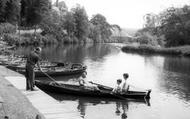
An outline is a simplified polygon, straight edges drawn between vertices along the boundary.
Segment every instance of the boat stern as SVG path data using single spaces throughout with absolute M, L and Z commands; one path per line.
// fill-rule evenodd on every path
M 150 99 L 150 94 L 152 90 L 150 88 L 147 92 L 146 96 L 145 97 L 146 99 Z

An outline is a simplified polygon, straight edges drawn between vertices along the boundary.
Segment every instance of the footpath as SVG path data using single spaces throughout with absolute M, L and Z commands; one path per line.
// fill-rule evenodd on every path
M 39 89 L 37 87 L 37 91 L 26 91 L 25 89 L 26 85 L 25 78 L 24 76 L 16 72 L 10 70 L 2 66 L 0 66 L 0 97 L 2 97 L 3 101 L 3 103 L 1 103 L 1 98 L 0 101 L 0 119 L 6 119 L 5 116 L 7 116 L 11 119 L 74 119 L 76 116 L 71 109 L 66 108 L 53 98 L 48 95 Z
M 35 108 L 34 107 L 30 101 L 16 88 L 15 87 L 15 86 L 5 79 L 5 77 L 10 76 L 16 76 L 20 77 L 22 76 L 18 74 L 10 70 L 9 70 L 2 66 L 0 66 L 0 96 L 2 100 L 2 101 L 0 104 L 0 119 L 6 119 L 5 116 L 6 116 L 10 119 L 36 119 L 36 116 L 39 115 L 38 117 L 41 117 L 38 119 L 45 119 L 43 115 Z

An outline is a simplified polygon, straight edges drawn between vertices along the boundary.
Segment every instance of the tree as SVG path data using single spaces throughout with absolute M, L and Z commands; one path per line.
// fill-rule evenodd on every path
M 71 11 L 74 17 L 76 26 L 75 35 L 80 41 L 83 40 L 88 37 L 89 31 L 89 24 L 88 17 L 84 8 L 79 5 L 77 5 L 77 7 L 72 9 Z
M 0 22 L 10 22 L 8 23 L 16 24 L 19 18 L 20 12 L 20 0 L 0 0 Z
M 100 14 L 95 14 L 97 15 L 94 15 L 90 21 L 95 27 L 99 27 L 95 29 L 100 29 L 101 34 L 101 38 L 105 41 L 109 39 L 112 34 L 111 30 L 112 26 L 107 22 L 105 17 L 104 16 Z
M 166 42 L 166 46 L 170 47 L 171 46 L 177 46 L 181 45 L 190 44 L 189 37 L 190 39 L 190 32 L 189 28 L 190 28 L 188 24 L 189 24 L 190 14 L 190 10 L 188 6 L 184 6 L 183 8 L 175 8 L 173 7 L 169 8 L 160 15 L 161 17 L 161 24 L 160 28 L 165 37 Z
M 96 26 L 91 23 L 90 24 L 90 29 L 89 38 L 93 40 L 94 42 L 98 43 L 99 42 L 103 42 L 100 40 L 102 40 L 101 36 L 101 32 L 100 27 Z
M 158 21 L 157 15 L 152 13 L 149 13 L 145 15 L 144 18 L 145 23 L 144 27 L 149 28 L 154 28 L 159 24 Z
M 120 40 L 121 40 L 121 32 L 122 30 L 120 26 L 116 24 L 112 24 L 111 27 L 112 31 L 114 32 L 116 29 L 118 31 Z
M 56 0 L 56 4 L 55 2 L 56 6 L 57 7 L 58 7 L 59 1 L 60 0 Z
M 144 34 L 152 37 L 159 42 L 162 42 L 162 44 L 164 43 L 166 47 L 177 46 L 190 44 L 190 6 L 186 5 L 184 7 L 180 8 L 171 7 L 165 10 L 159 14 L 158 15 L 150 14 L 145 15 L 144 20 L 145 18 L 145 27 L 138 32 L 144 35 Z
M 60 1 L 62 2 L 59 2 L 57 7 L 58 7 L 61 12 L 67 12 L 68 10 L 68 8 L 64 1 Z
M 34 26 L 40 23 L 41 22 L 44 15 L 49 9 L 49 7 L 50 1 L 48 0 L 21 0 L 21 13 L 22 21 L 21 19 L 22 25 L 27 26 Z
M 5 4 L 10 0 L 0 0 L 0 22 L 5 22 L 5 9 L 7 5 Z
M 65 16 L 65 18 L 63 22 L 63 26 L 65 30 L 66 30 L 69 37 L 72 38 L 74 37 L 74 33 L 76 32 L 76 25 L 74 16 L 71 12 L 67 12 Z
M 55 39 L 61 42 L 64 39 L 62 38 L 66 35 L 65 34 L 63 30 L 65 29 L 61 26 L 61 17 L 58 13 L 57 11 L 52 9 L 53 10 L 51 10 L 46 14 L 48 15 L 45 15 L 41 23 L 40 22 L 40 27 L 43 31 L 42 34 L 44 35 L 49 34 L 47 35 L 52 35 Z

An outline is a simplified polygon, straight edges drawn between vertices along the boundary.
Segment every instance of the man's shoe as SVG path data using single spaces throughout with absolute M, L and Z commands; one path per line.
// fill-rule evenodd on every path
M 38 89 L 31 89 L 31 91 L 38 91 Z

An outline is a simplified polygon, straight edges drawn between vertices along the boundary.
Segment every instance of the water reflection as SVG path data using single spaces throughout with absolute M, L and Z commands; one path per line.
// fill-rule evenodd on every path
M 180 75 L 176 73 L 171 72 L 167 72 L 167 74 L 166 71 L 165 71 L 160 78 L 159 84 L 160 88 L 160 90 L 163 92 L 167 92 L 165 93 L 177 95 L 177 97 L 182 99 L 188 101 L 190 100 L 190 94 L 189 96 L 190 88 L 190 76 L 186 75 Z
M 97 61 L 95 60 L 101 59 L 107 55 L 109 55 L 118 52 L 118 50 L 114 49 L 113 50 L 113 46 L 104 44 L 80 44 L 78 45 L 60 45 L 44 46 L 42 52 L 42 59 L 47 59 L 51 61 L 70 62 L 74 62 L 83 63 L 85 59 L 85 58 L 90 59 L 93 61 Z M 15 53 L 20 55 L 27 54 L 33 47 L 31 46 L 29 47 L 19 47 L 16 51 Z
M 167 56 L 169 57 L 155 56 L 148 56 L 150 57 L 145 57 L 145 64 L 147 68 L 147 71 L 154 71 L 154 75 L 157 83 L 157 89 L 161 90 L 159 91 L 165 93 L 177 95 L 177 97 L 183 99 L 187 101 L 190 100 L 190 94 L 189 96 L 190 88 L 190 74 L 190 60 L 189 58 L 181 57 L 175 57 Z
M 124 101 L 120 102 L 116 102 L 116 111 L 115 112 L 117 116 L 121 116 L 122 119 L 126 119 L 127 117 L 128 103 Z M 122 111 L 121 112 L 121 110 L 122 110 Z
M 143 104 L 148 106 L 147 101 L 148 100 L 124 100 L 112 99 L 100 98 L 96 98 L 86 97 L 76 96 L 64 94 L 55 94 L 50 92 L 46 92 L 47 94 L 51 96 L 57 100 L 61 102 L 70 101 L 76 101 L 78 102 L 77 107 L 76 107 L 80 114 L 81 118 L 85 118 L 88 107 L 90 107 L 89 108 L 93 106 L 94 107 L 100 105 L 115 105 L 115 111 L 114 108 L 110 108 L 108 111 L 110 112 L 114 112 L 117 117 L 118 115 L 121 119 L 125 119 L 127 118 L 127 114 L 129 103 L 138 103 Z M 111 110 L 113 109 L 113 111 Z M 99 111 L 101 111 L 100 109 Z
M 185 57 L 165 57 L 165 60 L 163 66 L 165 67 L 162 67 L 166 70 L 171 71 L 169 72 L 179 73 L 183 75 L 189 75 L 190 73 L 190 59 Z
M 112 45 L 108 44 L 89 44 L 87 45 L 69 45 L 51 46 L 47 46 L 43 47 L 42 59 L 47 59 L 51 61 L 58 61 L 62 62 L 66 61 L 84 63 L 87 67 L 87 73 L 88 71 L 87 79 L 94 82 L 109 86 L 114 86 L 116 79 L 121 78 L 123 73 L 126 72 L 129 74 L 128 82 L 138 87 L 148 89 L 152 89 L 151 98 L 151 107 L 149 108 L 141 106 L 142 102 L 138 103 L 132 103 L 129 101 L 125 102 L 117 101 L 110 101 L 93 99 L 89 99 L 74 97 L 64 96 L 60 98 L 52 96 L 62 103 L 73 101 L 68 107 L 73 104 L 77 112 L 79 111 L 81 116 L 87 119 L 97 119 L 102 118 L 117 119 L 121 119 L 123 113 L 123 118 L 127 118 L 136 119 L 140 118 L 145 119 L 155 119 L 163 117 L 167 119 L 168 118 L 177 119 L 181 117 L 184 119 L 190 118 L 190 114 L 186 113 L 190 111 L 190 59 L 183 57 L 178 57 L 146 55 L 141 55 L 126 53 L 121 52 L 119 49 Z M 72 77 L 58 77 L 54 78 L 59 82 L 70 83 L 76 83 L 78 78 L 70 76 Z M 31 47 L 21 47 L 14 52 L 22 55 L 27 53 Z M 45 78 L 42 80 L 50 80 Z M 75 106 L 73 103 L 78 103 Z M 175 109 L 180 109 L 180 111 Z

